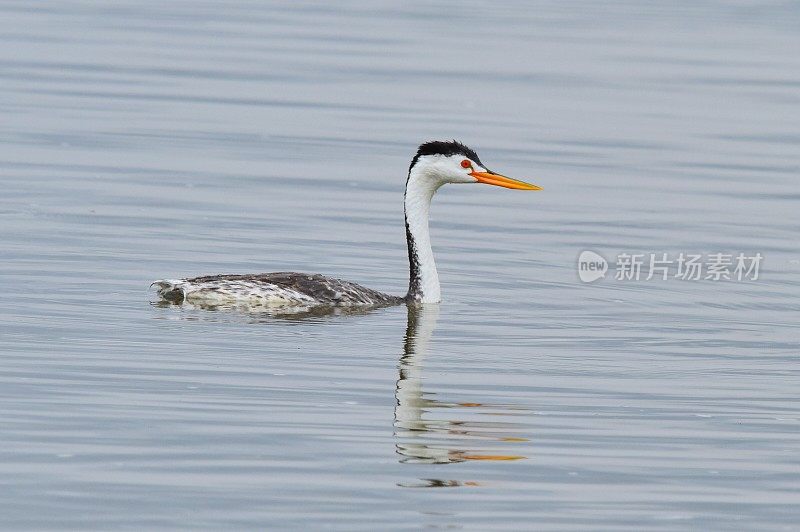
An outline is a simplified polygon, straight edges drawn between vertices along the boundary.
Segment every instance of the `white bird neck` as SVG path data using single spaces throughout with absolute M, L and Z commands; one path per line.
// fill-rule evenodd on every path
M 409 288 L 407 296 L 409 301 L 424 303 L 438 303 L 441 299 L 440 285 L 432 249 L 429 230 L 429 214 L 431 201 L 434 194 L 442 184 L 436 180 L 427 178 L 415 167 L 411 168 L 406 186 L 404 201 L 404 206 L 410 273 Z

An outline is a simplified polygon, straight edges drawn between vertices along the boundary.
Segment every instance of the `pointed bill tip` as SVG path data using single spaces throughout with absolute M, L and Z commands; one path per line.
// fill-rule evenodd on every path
M 474 177 L 479 182 L 511 189 L 520 190 L 544 190 L 540 186 L 529 183 L 511 178 L 491 172 L 471 172 L 470 175 Z

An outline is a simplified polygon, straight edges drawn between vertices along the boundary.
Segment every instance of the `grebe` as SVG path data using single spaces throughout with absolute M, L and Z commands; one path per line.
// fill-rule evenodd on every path
M 409 289 L 404 297 L 385 294 L 354 283 L 317 274 L 286 272 L 237 275 L 218 275 L 172 280 L 167 279 L 155 281 L 158 293 L 163 299 L 176 303 L 186 302 L 210 305 L 247 305 L 286 306 L 297 305 L 305 307 L 322 306 L 383 306 L 400 304 L 437 303 L 441 300 L 440 284 L 432 250 L 429 232 L 429 211 L 432 197 L 441 186 L 448 183 L 482 183 L 520 190 L 541 190 L 541 187 L 500 175 L 487 169 L 473 150 L 456 141 L 432 141 L 420 145 L 410 164 L 404 196 L 405 223 L 410 272 Z

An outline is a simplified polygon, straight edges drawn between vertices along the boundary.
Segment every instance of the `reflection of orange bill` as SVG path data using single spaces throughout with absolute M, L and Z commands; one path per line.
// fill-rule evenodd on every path
M 530 441 L 529 439 L 520 437 L 504 437 L 499 439 L 501 440 L 499 441 L 514 442 L 525 442 Z
M 507 461 L 525 459 L 525 456 L 513 455 L 463 455 L 459 457 L 465 460 L 474 460 L 497 461 Z

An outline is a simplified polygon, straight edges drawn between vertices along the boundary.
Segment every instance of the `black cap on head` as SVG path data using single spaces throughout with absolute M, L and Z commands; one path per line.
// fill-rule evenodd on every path
M 432 155 L 442 155 L 447 156 L 458 155 L 462 155 L 480 165 L 485 167 L 473 149 L 455 140 L 450 141 L 430 141 L 420 145 L 416 154 L 412 160 L 409 169 L 409 173 L 421 156 Z

